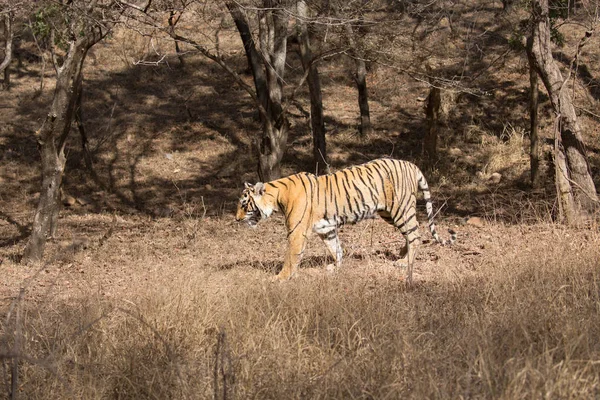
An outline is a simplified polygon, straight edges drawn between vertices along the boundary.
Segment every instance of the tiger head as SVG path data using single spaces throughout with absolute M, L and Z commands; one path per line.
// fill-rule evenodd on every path
M 265 185 L 261 182 L 259 182 L 254 185 L 246 183 L 238 204 L 236 215 L 236 221 L 246 221 L 251 227 L 255 227 L 260 220 L 268 218 L 274 210 L 273 206 L 269 204 L 265 198 L 273 196 L 267 196 Z

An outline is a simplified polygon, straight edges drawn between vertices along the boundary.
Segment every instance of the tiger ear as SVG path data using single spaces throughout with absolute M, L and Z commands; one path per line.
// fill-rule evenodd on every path
M 257 182 L 254 186 L 254 194 L 262 196 L 265 192 L 265 187 L 264 183 L 260 182 Z
M 254 185 L 250 184 L 252 183 L 246 182 L 244 183 L 245 189 L 252 189 Z

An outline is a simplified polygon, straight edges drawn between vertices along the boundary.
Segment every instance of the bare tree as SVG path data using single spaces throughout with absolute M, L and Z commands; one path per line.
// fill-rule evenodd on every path
M 248 93 L 253 100 L 259 112 L 262 127 L 260 135 L 253 143 L 258 159 L 258 175 L 261 180 L 268 181 L 281 177 L 281 161 L 286 149 L 289 126 L 287 112 L 287 107 L 293 99 L 299 87 L 303 85 L 312 70 L 311 66 L 324 55 L 313 56 L 303 75 L 289 95 L 285 96 L 284 89 L 290 83 L 285 81 L 288 31 L 290 16 L 293 15 L 292 3 L 285 0 L 260 0 L 259 4 L 243 5 L 237 1 L 226 1 L 225 4 L 234 22 L 242 40 L 246 57 L 254 79 L 254 88 L 247 84 L 244 80 L 225 60 L 219 53 L 217 48 L 213 50 L 193 39 L 182 35 L 170 27 L 166 29 L 160 27 L 159 21 L 150 14 L 154 11 L 147 7 L 143 10 L 138 6 L 126 4 L 145 14 L 150 19 L 145 21 L 169 35 L 177 41 L 186 43 L 216 63 L 235 79 L 236 83 Z
M 14 19 L 14 11 L 10 8 L 2 4 L 2 9 L 0 13 L 3 17 L 4 27 L 4 39 L 5 43 L 4 50 L 4 57 L 0 64 L 0 73 L 4 73 L 4 78 L 3 85 L 6 90 L 8 90 L 10 86 L 10 69 L 9 67 L 12 60 L 13 51 L 12 50 L 14 34 L 14 29 L 13 25 Z
M 261 180 L 268 181 L 281 177 L 280 164 L 286 148 L 289 127 L 287 115 L 284 109 L 284 83 L 289 15 L 282 0 L 262 0 L 261 8 L 256 11 L 258 30 L 258 40 L 255 40 L 249 28 L 249 22 L 239 2 L 231 2 L 227 4 L 238 29 L 243 28 L 240 32 L 255 81 L 256 94 L 254 98 L 259 102 L 259 111 L 261 115 L 262 129 L 262 136 L 254 143 L 258 153 L 259 164 L 258 173 Z
M 169 9 L 168 26 L 173 32 L 183 13 L 186 6 L 185 0 L 181 5 L 181 9 L 178 11 L 174 3 L 170 1 L 168 5 Z M 185 67 L 185 63 L 182 52 L 180 46 L 179 41 L 175 40 L 174 43 L 176 53 L 181 67 Z
M 438 156 L 437 152 L 438 142 L 438 134 L 441 121 L 439 117 L 443 117 L 441 102 L 441 89 L 435 86 L 431 86 L 426 103 L 426 115 L 427 125 L 423 142 L 423 155 L 430 161 L 435 161 Z M 427 165 L 432 165 L 435 163 L 431 162 Z
M 358 91 L 358 100 L 360 116 L 360 127 L 359 131 L 362 136 L 368 136 L 372 131 L 372 127 L 370 117 L 369 100 L 366 77 L 367 77 L 367 73 L 366 62 L 357 45 L 355 37 L 355 31 L 352 26 L 351 22 L 345 23 L 346 37 L 349 47 L 348 54 L 353 60 L 356 68 L 353 75 Z
M 60 198 L 60 190 L 66 162 L 65 148 L 73 120 L 82 81 L 82 71 L 86 56 L 90 48 L 101 40 L 110 30 L 116 21 L 116 16 L 106 12 L 115 4 L 111 1 L 94 1 L 89 2 L 81 0 L 59 5 L 60 21 L 66 21 L 60 32 L 61 26 L 58 20 L 48 23 L 55 36 L 53 42 L 62 41 L 68 47 L 61 62 L 53 51 L 53 59 L 57 74 L 55 91 L 50 109 L 41 127 L 35 134 L 40 149 L 42 170 L 42 182 L 40 196 L 33 222 L 32 232 L 23 255 L 23 263 L 35 262 L 42 259 L 47 238 L 56 235 Z
M 528 41 L 526 48 L 529 63 L 530 85 L 529 112 L 530 110 L 530 176 L 532 188 L 539 186 L 540 176 L 540 171 L 539 167 L 540 161 L 539 134 L 539 118 L 538 111 L 539 105 L 538 74 L 535 65 L 534 56 L 532 52 L 532 47 L 533 41 Z
M 317 174 L 324 172 L 329 174 L 329 168 L 327 159 L 325 129 L 321 85 L 317 65 L 313 62 L 313 58 L 307 22 L 309 18 L 307 6 L 305 0 L 297 0 L 297 6 L 298 18 L 297 25 L 300 44 L 300 50 L 302 63 L 304 70 L 308 72 L 307 82 L 309 90 L 311 106 L 311 111 L 310 116 L 313 139 L 313 149 L 314 171 Z
M 567 223 L 571 224 L 576 223 L 593 211 L 598 202 L 597 192 L 592 178 L 583 139 L 583 133 L 578 121 L 571 97 L 566 86 L 568 79 L 564 78 L 552 55 L 551 30 L 548 0 L 532 0 L 532 32 L 529 38 L 534 67 L 541 78 L 548 93 L 556 118 L 555 156 L 557 188 L 561 210 Z M 583 44 L 583 40 L 578 47 L 577 53 Z

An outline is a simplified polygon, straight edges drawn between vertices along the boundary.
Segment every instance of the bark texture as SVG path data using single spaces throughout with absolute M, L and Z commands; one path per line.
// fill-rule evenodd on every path
M 593 212 L 598 202 L 597 192 L 592 178 L 586 152 L 581 128 L 578 122 L 574 106 L 566 86 L 566 81 L 552 55 L 548 0 L 534 0 L 532 6 L 532 20 L 531 51 L 535 68 L 542 80 L 547 91 L 557 119 L 557 133 L 555 162 L 559 163 L 564 156 L 568 168 L 557 166 L 557 179 L 566 181 L 560 185 L 559 198 L 567 223 L 574 224 L 579 222 Z M 569 191 L 566 187 L 567 181 L 571 187 Z M 570 198 L 574 199 L 571 204 Z
M 360 115 L 360 127 L 359 131 L 362 136 L 369 136 L 372 132 L 372 127 L 370 119 L 369 100 L 367 84 L 367 73 L 366 64 L 363 57 L 361 56 L 354 37 L 354 30 L 350 24 L 346 24 L 345 27 L 349 50 L 350 55 L 354 61 L 356 69 L 353 75 L 358 91 L 358 100 Z
M 313 156 L 314 168 L 312 172 L 316 174 L 329 173 L 329 168 L 327 160 L 325 129 L 321 85 L 317 66 L 313 61 L 312 53 L 307 25 L 305 21 L 308 19 L 308 12 L 305 0 L 299 0 L 297 3 L 297 8 L 299 19 L 297 23 L 300 42 L 300 49 L 302 64 L 305 71 L 309 70 L 307 80 L 310 95 L 311 109 L 310 117 L 313 140 Z
M 69 48 L 62 64 L 57 69 L 57 80 L 51 107 L 42 126 L 36 134 L 41 157 L 42 173 L 42 182 L 39 201 L 34 217 L 32 227 L 32 232 L 23 254 L 23 262 L 28 263 L 41 261 L 44 251 L 47 238 L 54 236 L 56 232 L 60 200 L 60 190 L 66 161 L 65 147 L 74 117 L 77 100 L 80 90 L 82 69 L 88 50 L 103 37 L 102 31 L 97 27 L 81 26 L 81 20 L 74 19 L 70 27 L 71 31 L 78 33 L 69 44 Z
M 439 133 L 443 127 L 446 127 L 449 121 L 450 114 L 456 103 L 456 93 L 448 90 L 444 90 L 435 86 L 431 86 L 426 105 L 426 111 L 427 127 L 424 138 L 423 145 L 423 153 L 425 157 L 429 162 L 428 165 L 433 166 L 438 157 L 438 141 Z
M 531 50 L 532 42 L 530 39 L 527 44 L 527 54 L 529 63 L 530 83 L 529 114 L 530 112 L 530 176 L 532 188 L 538 187 L 540 183 L 540 171 L 539 167 L 540 163 L 539 132 L 539 118 L 538 111 L 539 107 L 538 74 L 535 65 L 534 57 Z
M 8 90 L 10 86 L 10 64 L 12 60 L 13 50 L 12 52 L 14 34 L 13 21 L 13 16 L 11 12 L 7 12 L 4 16 L 4 33 L 5 43 L 4 54 L 5 54 L 4 58 L 0 64 L 0 73 L 4 73 L 4 78 L 3 85 L 6 90 Z
M 248 61 L 253 75 L 256 93 L 256 99 L 261 117 L 262 131 L 261 137 L 254 143 L 258 154 L 258 174 L 260 179 L 266 182 L 279 178 L 281 174 L 281 162 L 286 148 L 289 126 L 285 111 L 283 107 L 283 90 L 285 66 L 287 51 L 287 33 L 289 21 L 289 15 L 279 0 L 263 0 L 263 7 L 258 12 L 258 47 L 251 32 L 247 18 L 238 2 L 231 1 L 226 4 L 240 34 Z M 226 68 L 221 60 L 216 60 L 221 65 Z

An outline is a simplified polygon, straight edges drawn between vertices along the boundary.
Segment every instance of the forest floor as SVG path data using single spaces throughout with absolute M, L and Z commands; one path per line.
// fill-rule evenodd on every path
M 269 281 L 282 266 L 287 239 L 281 215 L 252 228 L 234 221 L 233 215 L 243 183 L 257 181 L 250 142 L 260 127 L 246 93 L 234 88 L 232 80 L 207 61 L 191 57 L 186 67 L 130 65 L 129 58 L 128 33 L 121 33 L 101 45 L 85 69 L 84 116 L 99 182 L 89 178 L 74 128 L 70 143 L 63 199 L 72 199 L 61 212 L 57 237 L 48 242 L 44 264 L 29 267 L 19 263 L 30 229 L 39 189 L 40 172 L 34 132 L 40 127 L 52 95 L 51 71 L 46 70 L 45 89 L 40 93 L 40 62 L 27 61 L 15 71 L 12 90 L 0 97 L 0 309 L 3 345 L 17 346 L 12 332 L 23 331 L 20 347 L 25 355 L 19 389 L 27 398 L 134 398 L 147 397 L 212 398 L 230 390 L 240 398 L 398 397 L 413 398 L 481 397 L 514 398 L 516 393 L 578 398 L 600 397 L 599 365 L 600 355 L 600 234 L 597 226 L 569 229 L 553 221 L 556 214 L 551 174 L 545 166 L 546 186 L 533 192 L 528 186 L 527 60 L 517 54 L 508 55 L 497 75 L 492 98 L 466 99 L 459 106 L 471 111 L 440 140 L 440 163 L 427 169 L 442 237 L 450 227 L 458 232 L 458 242 L 451 247 L 432 243 L 419 202 L 422 240 L 415 265 L 415 287 L 405 286 L 405 270 L 394 266 L 403 240 L 401 234 L 378 218 L 343 228 L 340 235 L 345 252 L 342 268 L 331 274 L 324 269 L 330 261 L 319 238 L 310 238 L 298 276 L 282 285 Z M 383 156 L 401 157 L 419 163 L 427 86 L 379 66 L 369 76 L 373 136 L 361 139 L 356 130 L 358 109 L 353 81 L 344 77 L 344 63 L 326 63 L 321 69 L 330 160 L 334 169 Z M 283 169 L 287 173 L 309 170 L 312 151 L 305 96 L 291 108 L 293 124 Z M 582 115 L 596 187 L 600 187 L 600 122 Z M 503 175 L 499 183 L 488 179 L 495 171 Z M 500 103 L 511 110 L 493 114 Z M 551 123 L 541 125 L 548 139 Z M 22 54 L 36 53 L 22 45 Z

